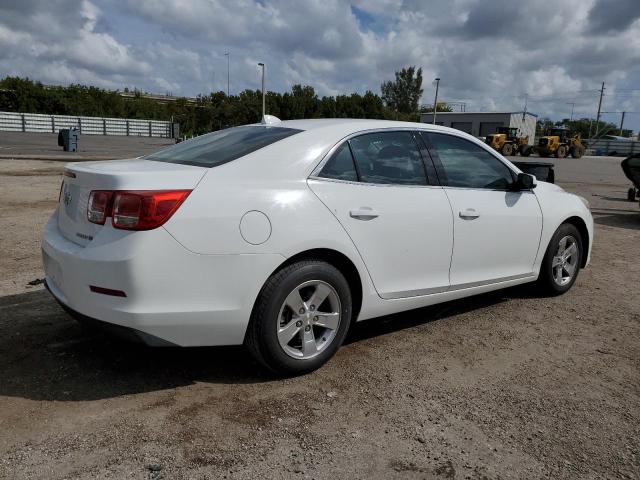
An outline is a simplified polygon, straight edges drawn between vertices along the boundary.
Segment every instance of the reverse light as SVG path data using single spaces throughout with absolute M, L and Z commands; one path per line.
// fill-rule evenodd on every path
M 112 199 L 114 192 L 110 191 L 97 190 L 90 193 L 87 211 L 87 217 L 89 221 L 103 226 L 107 218 L 111 215 L 111 211 Z
M 157 228 L 166 222 L 184 201 L 192 190 L 162 190 L 158 191 L 91 191 L 87 213 L 89 221 L 103 225 L 106 217 L 112 216 L 112 224 L 114 228 L 130 230 L 149 230 Z

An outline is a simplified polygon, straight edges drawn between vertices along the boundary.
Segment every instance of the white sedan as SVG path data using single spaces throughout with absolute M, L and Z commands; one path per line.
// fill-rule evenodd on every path
M 336 352 L 354 322 L 530 282 L 552 294 L 564 293 L 573 285 L 580 269 L 589 263 L 594 225 L 586 201 L 551 184 L 536 181 L 480 141 L 458 130 L 424 124 L 386 121 L 336 119 L 281 121 L 270 116 L 261 123 L 209 133 L 139 159 L 70 164 L 65 167 L 59 206 L 46 225 L 42 245 L 47 287 L 64 308 L 80 320 L 126 333 L 151 345 L 202 346 L 244 344 L 263 365 L 281 374 L 306 373 L 321 366 Z

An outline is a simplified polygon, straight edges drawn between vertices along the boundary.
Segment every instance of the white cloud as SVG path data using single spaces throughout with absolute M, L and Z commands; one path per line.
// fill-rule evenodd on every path
M 137 87 L 152 91 L 191 95 L 208 92 L 212 87 L 226 91 L 226 50 L 231 52 L 231 93 L 247 88 L 259 88 L 258 60 L 267 63 L 268 88 L 283 91 L 297 82 L 314 86 L 319 94 L 346 94 L 368 90 L 379 92 L 380 84 L 402 66 L 415 65 L 423 67 L 425 103 L 432 101 L 431 79 L 441 77 L 441 99 L 468 101 L 468 109 L 520 109 L 528 92 L 531 110 L 543 115 L 562 116 L 567 110 L 566 102 L 576 102 L 576 115 L 593 114 L 601 80 L 608 82 L 606 108 L 640 111 L 640 97 L 618 94 L 615 89 L 636 88 L 640 79 L 640 11 L 634 8 L 636 0 L 540 0 L 525 3 L 508 0 L 351 0 L 238 0 L 234 2 L 219 0 L 62 0 L 44 3 L 36 0 L 23 0 L 19 3 L 0 4 L 0 68 L 5 73 L 34 77 L 50 83 L 90 83 L 110 88 Z

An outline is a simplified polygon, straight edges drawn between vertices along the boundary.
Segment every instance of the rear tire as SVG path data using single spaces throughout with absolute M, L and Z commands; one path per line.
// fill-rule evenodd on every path
M 521 156 L 525 157 L 529 157 L 532 152 L 532 147 L 528 145 L 525 145 L 521 147 Z
M 572 158 L 577 159 L 581 158 L 584 155 L 585 149 L 582 145 L 576 145 L 571 148 L 571 152 L 570 153 L 572 157 Z
M 298 375 L 314 371 L 328 361 L 340 347 L 349 329 L 352 312 L 352 299 L 349 285 L 342 273 L 329 263 L 319 260 L 304 260 L 282 268 L 267 280 L 255 304 L 245 338 L 245 344 L 255 359 L 265 367 L 278 375 Z
M 567 154 L 567 150 L 565 146 L 564 145 L 560 145 L 557 149 L 555 153 L 555 157 L 558 158 L 565 158 Z
M 542 291 L 551 295 L 560 295 L 568 291 L 576 281 L 582 263 L 583 249 L 583 240 L 577 228 L 573 224 L 563 223 L 556 231 L 550 241 L 541 265 L 538 284 Z

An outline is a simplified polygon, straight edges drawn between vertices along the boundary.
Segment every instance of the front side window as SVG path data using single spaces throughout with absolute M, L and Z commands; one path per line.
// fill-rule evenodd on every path
M 418 148 L 411 132 L 405 131 L 398 131 L 394 132 L 380 132 L 365 134 L 352 138 L 350 142 L 361 182 L 380 184 L 418 185 L 427 185 L 427 180 L 424 165 Z
M 297 133 L 302 130 L 271 126 L 241 126 L 218 131 L 207 134 L 185 141 L 144 157 L 144 159 L 173 163 L 206 167 L 214 167 L 239 158 Z
M 348 142 L 345 142 L 337 149 L 318 175 L 319 177 L 356 182 L 358 178 L 353 159 Z
M 448 186 L 469 188 L 492 189 L 508 189 L 513 182 L 513 176 L 510 169 L 491 154 L 479 146 L 462 138 L 446 134 L 421 132 L 423 136 L 427 135 L 431 145 L 432 152 L 436 154 L 444 170 L 445 178 L 440 178 L 442 184 Z

